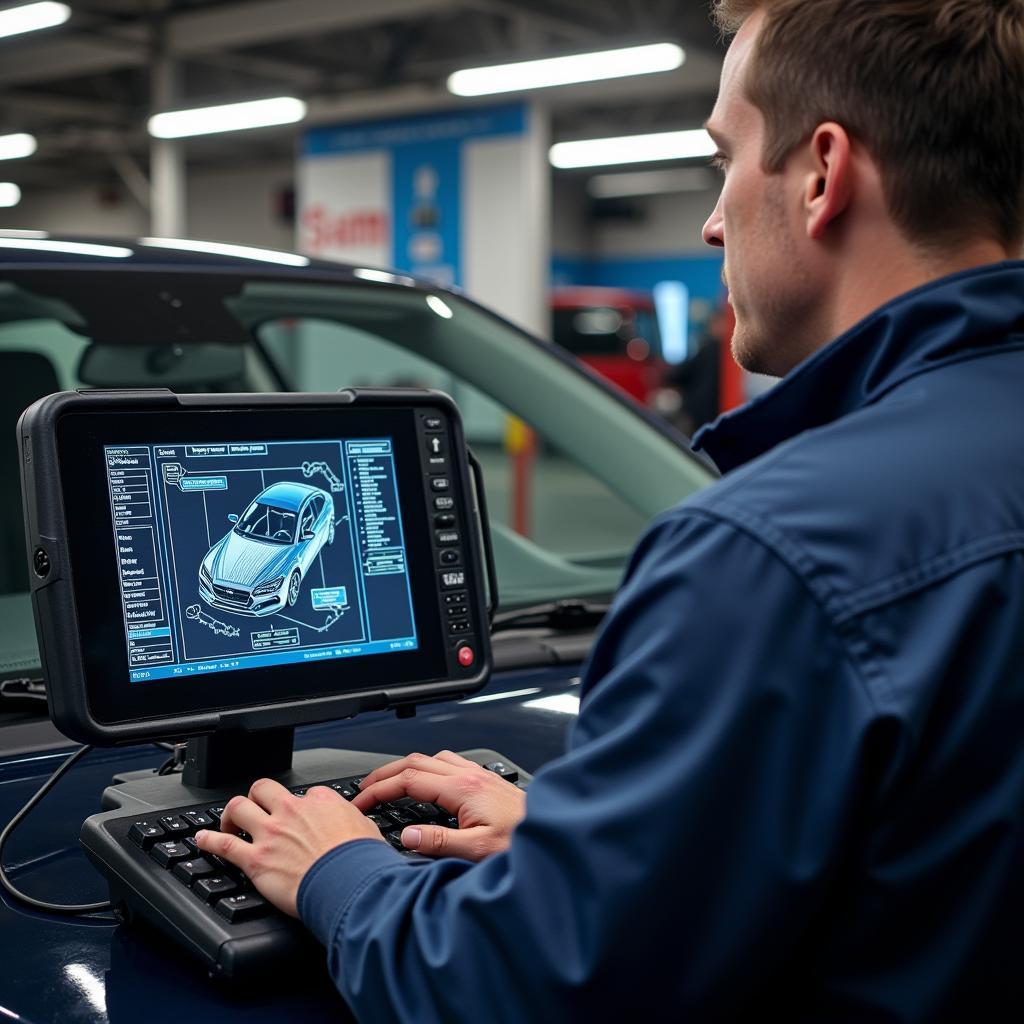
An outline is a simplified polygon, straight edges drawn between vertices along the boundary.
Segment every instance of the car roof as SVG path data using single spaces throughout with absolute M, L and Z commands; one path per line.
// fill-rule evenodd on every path
M 286 510 L 297 511 L 305 500 L 312 495 L 319 492 L 317 488 L 295 482 L 278 482 L 271 485 L 256 497 L 261 503 L 272 504 L 276 507 Z
M 294 252 L 197 239 L 144 238 L 62 235 L 41 231 L 2 229 L 0 233 L 0 265 L 24 268 L 75 268 L 193 270 L 293 273 L 303 276 L 313 272 L 343 279 L 388 284 L 437 288 L 436 284 L 399 272 L 310 257 Z

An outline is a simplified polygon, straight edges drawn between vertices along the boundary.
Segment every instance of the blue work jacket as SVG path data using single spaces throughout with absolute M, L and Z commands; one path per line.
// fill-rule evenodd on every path
M 325 945 L 337 985 L 362 1021 L 526 1022 L 615 1020 L 845 1022 L 1024 1020 L 1024 263 L 1005 263 L 950 276 L 892 301 L 804 362 L 772 391 L 703 432 L 697 440 L 726 473 L 721 481 L 659 518 L 641 540 L 584 671 L 581 709 L 564 756 L 540 770 L 529 789 L 527 814 L 506 851 L 475 865 L 454 858 L 413 866 L 379 841 L 359 840 L 328 853 L 307 873 L 298 895 L 301 917 Z

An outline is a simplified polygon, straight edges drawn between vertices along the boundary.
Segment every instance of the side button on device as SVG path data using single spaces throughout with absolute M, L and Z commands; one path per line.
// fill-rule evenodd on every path
M 435 491 L 446 491 L 450 489 L 450 480 L 446 477 L 433 477 L 430 482 L 432 489 Z
M 47 552 L 42 547 L 35 550 L 33 557 L 33 568 L 35 573 L 39 578 L 44 579 L 48 576 L 51 570 L 51 561 Z
M 475 661 L 475 654 L 471 646 L 466 645 L 459 648 L 457 656 L 460 666 L 467 668 L 471 667 Z
M 442 565 L 457 565 L 460 561 L 460 554 L 457 550 L 447 549 L 440 552 L 440 561 Z

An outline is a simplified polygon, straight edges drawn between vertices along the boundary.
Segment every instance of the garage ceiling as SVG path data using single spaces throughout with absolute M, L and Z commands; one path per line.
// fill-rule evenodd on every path
M 310 124 L 437 109 L 457 102 L 445 90 L 446 75 L 459 68 L 655 41 L 677 41 L 687 49 L 687 63 L 676 73 L 534 93 L 551 107 L 555 140 L 693 127 L 709 114 L 717 85 L 722 49 L 703 0 L 86 0 L 67 0 L 74 10 L 71 20 L 59 28 L 0 40 L 0 132 L 30 131 L 40 139 L 37 156 L 18 164 L 19 181 L 44 187 L 103 182 L 147 173 L 149 144 L 144 121 L 154 109 L 153 72 L 163 58 L 174 62 L 179 107 L 284 94 L 298 95 L 310 102 Z M 230 166 L 239 162 L 285 158 L 293 152 L 298 134 L 293 126 L 189 141 L 190 167 Z

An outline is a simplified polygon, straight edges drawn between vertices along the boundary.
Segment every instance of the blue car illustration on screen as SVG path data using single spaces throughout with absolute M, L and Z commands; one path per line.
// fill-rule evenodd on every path
M 331 495 L 319 489 L 297 483 L 279 482 L 268 487 L 255 497 L 241 516 L 229 515 L 234 528 L 208 551 L 202 562 L 199 573 L 199 594 L 210 607 L 245 615 L 258 616 L 271 615 L 297 603 L 305 576 L 324 546 L 333 543 L 335 531 L 334 504 Z

